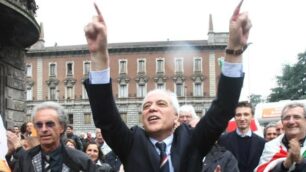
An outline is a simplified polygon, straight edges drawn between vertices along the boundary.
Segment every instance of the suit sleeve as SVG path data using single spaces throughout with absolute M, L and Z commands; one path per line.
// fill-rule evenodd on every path
M 79 150 L 83 151 L 84 148 L 82 143 L 79 137 L 77 136 L 75 136 L 75 141 L 78 146 Z
M 235 108 L 239 100 L 240 93 L 242 88 L 243 81 L 243 77 L 235 78 L 227 77 L 221 74 L 218 86 L 218 90 L 216 99 L 212 103 L 209 109 L 205 115 L 200 121 L 196 127 L 193 133 L 192 140 L 195 144 L 199 151 L 201 156 L 204 157 L 209 151 L 226 127 L 228 122 L 234 115 Z
M 112 149 L 119 157 L 123 161 L 125 161 L 130 149 L 129 149 L 132 144 L 132 133 L 126 125 L 122 120 L 119 113 L 114 100 L 112 92 L 112 84 L 89 84 L 88 79 L 84 82 L 86 90 L 88 94 L 90 104 L 93 116 L 93 119 L 96 127 L 101 129 L 104 137 L 107 143 Z

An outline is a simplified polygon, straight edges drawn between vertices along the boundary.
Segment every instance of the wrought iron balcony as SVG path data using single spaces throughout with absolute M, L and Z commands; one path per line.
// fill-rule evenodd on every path
M 38 41 L 39 37 L 40 30 L 39 26 L 34 17 L 38 8 L 36 4 L 35 0 L 0 0 L 0 23 L 1 21 L 0 30 L 0 47 L 9 46 L 13 46 L 23 48 L 29 47 L 33 44 Z

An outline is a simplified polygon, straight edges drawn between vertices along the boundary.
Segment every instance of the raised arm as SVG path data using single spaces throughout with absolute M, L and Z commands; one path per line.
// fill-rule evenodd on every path
M 233 54 L 227 53 L 225 53 L 225 61 L 232 63 L 242 63 L 242 54 L 245 49 L 246 48 L 249 35 L 250 27 L 251 29 L 252 25 L 247 12 L 244 12 L 240 13 L 240 9 L 243 2 L 243 0 L 241 0 L 241 1 L 236 8 L 230 20 L 229 29 L 229 37 L 227 46 L 226 51 L 231 50 L 229 51 L 233 50 Z M 240 54 L 235 54 L 235 52 L 237 52 L 241 50 L 243 52 Z
M 250 27 L 251 29 L 251 23 L 248 17 L 247 13 L 240 13 L 240 8 L 243 1 L 241 1 L 235 10 L 230 20 L 229 27 L 229 38 L 225 55 L 225 60 L 226 64 L 223 65 L 222 73 L 218 85 L 217 96 L 216 98 L 205 115 L 200 121 L 196 127 L 194 132 L 193 139 L 195 142 L 195 147 L 197 147 L 199 151 L 200 157 L 205 156 L 225 129 L 229 120 L 233 117 L 235 108 L 238 102 L 242 87 L 243 81 L 243 74 L 241 68 L 243 48 L 247 45 L 247 43 Z M 236 65 L 238 65 L 238 71 Z
M 107 46 L 107 27 L 104 19 L 99 9 L 95 3 L 94 4 L 94 5 L 98 15 L 94 17 L 93 16 L 92 22 L 86 25 L 84 29 L 86 38 L 88 45 L 89 50 L 91 54 L 91 59 L 93 63 L 93 66 L 92 71 L 98 71 L 103 70 L 109 68 L 109 56 Z
M 84 28 L 85 34 L 87 40 L 88 48 L 91 54 L 92 65 L 92 69 L 89 76 L 90 80 L 86 80 L 84 83 L 86 88 L 89 99 L 94 121 L 96 127 L 101 129 L 103 133 L 105 139 L 107 143 L 112 149 L 120 158 L 121 160 L 125 161 L 129 151 L 129 147 L 132 140 L 131 132 L 124 122 L 122 120 L 119 113 L 114 100 L 112 91 L 112 87 L 110 78 L 109 73 L 104 71 L 109 71 L 109 55 L 107 47 L 107 29 L 105 21 L 98 7 L 94 4 L 98 15 L 94 17 L 90 23 Z M 95 72 L 98 73 L 98 77 L 91 77 L 91 75 L 94 76 Z

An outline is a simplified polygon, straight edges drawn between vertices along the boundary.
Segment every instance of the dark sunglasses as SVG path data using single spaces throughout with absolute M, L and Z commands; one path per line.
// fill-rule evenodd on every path
M 44 124 L 47 128 L 51 128 L 55 126 L 55 122 L 51 121 L 48 121 L 44 123 L 42 122 L 36 122 L 35 124 L 36 128 L 41 129 L 43 126 Z

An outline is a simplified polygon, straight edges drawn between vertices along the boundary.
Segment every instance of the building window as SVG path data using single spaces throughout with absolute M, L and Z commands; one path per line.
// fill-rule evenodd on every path
M 73 114 L 68 114 L 68 124 L 73 124 Z
M 56 100 L 56 88 L 55 87 L 51 87 L 50 89 L 49 87 L 49 96 L 50 100 Z
M 56 64 L 50 64 L 49 67 L 49 76 L 56 76 Z
M 138 73 L 145 73 L 146 69 L 146 67 L 145 60 L 143 59 L 142 59 L 138 60 L 138 62 L 137 69 Z
M 157 73 L 162 72 L 164 72 L 164 59 L 157 59 L 156 64 L 156 71 Z
M 146 94 L 147 93 L 146 84 L 138 84 L 137 89 L 137 97 L 144 97 Z
M 83 84 L 82 86 L 82 98 L 84 99 L 88 99 L 87 91 L 86 90 Z
M 127 114 L 125 113 L 121 113 L 120 115 L 122 120 L 126 123 L 127 123 Z
M 69 76 L 73 75 L 73 63 L 72 62 L 68 62 L 67 64 L 66 62 L 66 75 Z
M 194 83 L 193 96 L 203 96 L 203 90 L 202 83 Z
M 127 73 L 127 61 L 125 60 L 120 60 L 119 63 L 119 72 L 120 74 Z
M 27 88 L 26 93 L 26 100 L 31 101 L 33 98 L 33 94 L 32 96 L 33 92 L 32 94 L 32 88 Z
M 25 118 L 26 118 L 25 121 L 32 121 L 31 116 L 31 114 L 27 114 Z
M 83 74 L 88 75 L 90 71 L 91 65 L 89 61 L 85 61 L 87 62 L 84 62 L 83 70 Z
M 184 96 L 184 87 L 182 83 L 177 83 L 176 86 L 176 93 L 178 97 L 180 97 Z
M 119 98 L 127 98 L 128 96 L 128 88 L 126 84 L 123 84 L 119 86 Z
M 165 89 L 165 84 L 163 83 L 157 83 L 156 86 L 157 89 Z
M 32 77 L 32 65 L 31 64 L 27 64 L 26 67 L 26 76 L 28 77 Z
M 138 123 L 142 125 L 140 126 L 143 127 L 142 114 L 143 113 L 139 113 L 139 119 Z
M 175 72 L 183 72 L 183 59 L 181 58 L 176 58 L 175 61 Z
M 194 57 L 193 66 L 194 72 L 201 72 L 202 70 L 202 59 L 199 57 L 195 58 Z
M 91 114 L 89 113 L 84 113 L 84 124 L 91 124 Z
M 66 87 L 66 98 L 69 99 L 74 99 L 74 96 L 73 87 Z

